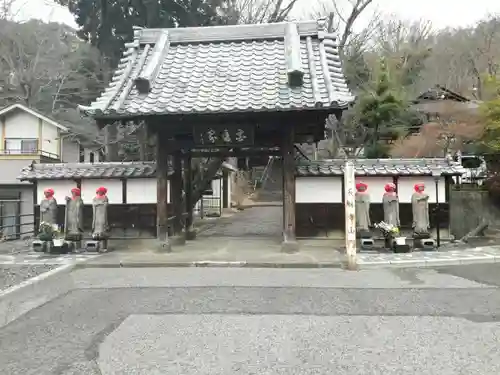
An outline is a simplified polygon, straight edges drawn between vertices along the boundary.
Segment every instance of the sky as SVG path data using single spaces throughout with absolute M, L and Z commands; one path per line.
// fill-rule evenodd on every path
M 430 20 L 435 29 L 439 29 L 447 27 L 463 27 L 472 25 L 489 14 L 500 13 L 500 0 L 378 0 L 374 0 L 374 7 L 359 20 L 356 28 L 361 28 L 369 22 L 370 15 L 377 8 L 385 18 L 397 17 L 410 21 L 417 21 L 421 19 Z M 21 21 L 33 18 L 37 18 L 47 22 L 52 21 L 65 23 L 73 27 L 77 26 L 72 16 L 66 8 L 57 5 L 51 0 L 17 0 L 14 11 L 16 19 Z M 298 0 L 300 4 L 304 4 L 296 10 L 300 13 L 305 12 L 310 9 L 311 0 Z M 335 0 L 339 7 L 343 9 L 344 13 L 349 9 L 348 5 L 350 0 Z M 313 1 L 334 1 L 332 0 L 312 0 Z

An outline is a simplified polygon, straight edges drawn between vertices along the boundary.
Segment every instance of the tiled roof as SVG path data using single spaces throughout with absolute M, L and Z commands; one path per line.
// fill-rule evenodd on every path
M 161 114 L 211 113 L 300 110 L 323 107 L 332 108 L 344 108 L 355 99 L 346 85 L 338 50 L 336 36 L 327 32 L 326 20 L 304 22 L 166 29 L 135 29 L 134 41 L 129 43 L 110 85 L 98 99 L 88 107 L 80 106 L 81 111 L 96 118 L 114 118 Z
M 458 163 L 449 160 L 444 158 L 428 158 L 424 159 L 359 159 L 355 160 L 355 174 L 359 176 L 413 176 L 432 175 L 433 170 L 440 171 L 442 175 L 460 175 L 465 172 L 464 168 Z M 327 160 L 306 162 L 300 163 L 296 168 L 296 175 L 300 177 L 311 176 L 342 176 L 343 172 L 345 161 L 340 159 Z
M 54 164 L 36 163 L 22 169 L 18 179 L 22 180 L 47 180 L 70 179 L 104 179 L 127 178 L 141 178 L 154 177 L 156 172 L 156 163 L 152 162 L 142 162 L 112 163 L 60 163 Z
M 29 180 L 56 180 L 79 179 L 109 179 L 132 178 L 151 178 L 156 177 L 156 162 L 106 162 L 104 163 L 57 163 L 53 164 L 39 163 L 35 163 L 22 169 L 18 179 L 22 181 Z M 234 167 L 225 162 L 222 165 L 222 169 L 234 170 Z M 173 172 L 170 168 L 169 175 Z

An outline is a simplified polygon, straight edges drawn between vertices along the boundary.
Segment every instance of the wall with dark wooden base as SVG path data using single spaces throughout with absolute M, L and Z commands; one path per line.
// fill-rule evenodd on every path
M 344 232 L 345 228 L 344 203 L 296 203 L 296 229 L 298 237 L 334 237 L 340 232 Z M 402 230 L 411 230 L 412 224 L 412 208 L 411 204 L 400 204 L 400 218 Z M 439 221 L 441 229 L 449 229 L 449 204 L 439 204 Z M 383 208 L 382 204 L 371 204 L 371 211 L 370 216 L 373 224 L 383 220 Z M 435 214 L 436 204 L 430 204 L 429 207 L 431 228 L 436 228 L 436 218 Z

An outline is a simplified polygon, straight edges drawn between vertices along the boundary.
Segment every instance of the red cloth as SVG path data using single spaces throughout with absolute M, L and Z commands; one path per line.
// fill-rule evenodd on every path
M 71 192 L 78 196 L 82 195 L 81 194 L 81 190 L 78 188 L 75 188 L 71 189 Z
M 368 186 L 367 185 L 367 184 L 361 182 L 356 184 L 356 189 L 359 193 L 360 189 L 362 191 L 366 191 Z
M 54 194 L 54 190 L 50 188 L 48 188 L 44 190 L 44 194 L 48 195 L 49 196 L 53 196 Z
M 107 193 L 107 189 L 104 187 L 99 187 L 96 191 L 97 194 L 101 193 L 103 195 Z
M 414 189 L 416 192 L 420 192 L 424 191 L 425 187 L 426 186 L 422 183 L 418 183 L 414 185 Z
M 397 189 L 396 188 L 395 184 L 391 183 L 387 183 L 389 184 L 386 184 L 384 188 L 385 188 L 385 191 L 389 193 L 389 192 L 393 192 Z

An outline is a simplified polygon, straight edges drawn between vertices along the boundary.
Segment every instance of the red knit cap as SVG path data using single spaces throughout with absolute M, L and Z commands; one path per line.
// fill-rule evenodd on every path
M 44 193 L 48 195 L 53 196 L 54 194 L 54 190 L 50 188 L 48 188 L 44 190 Z
M 70 190 L 72 191 L 71 192 L 75 194 L 76 195 L 80 196 L 81 194 L 81 190 L 78 188 L 74 188 Z
M 105 194 L 107 193 L 107 189 L 106 188 L 101 186 L 102 187 L 99 187 L 96 191 L 96 193 L 100 193 Z
M 358 191 L 363 190 L 363 191 L 367 190 L 367 184 L 360 182 L 356 184 L 356 190 Z
M 418 183 L 414 185 L 414 189 L 416 192 L 420 192 L 424 190 L 425 186 L 423 183 Z
M 397 189 L 396 188 L 395 184 L 391 183 L 389 183 L 385 185 L 385 191 L 388 192 L 393 192 Z

